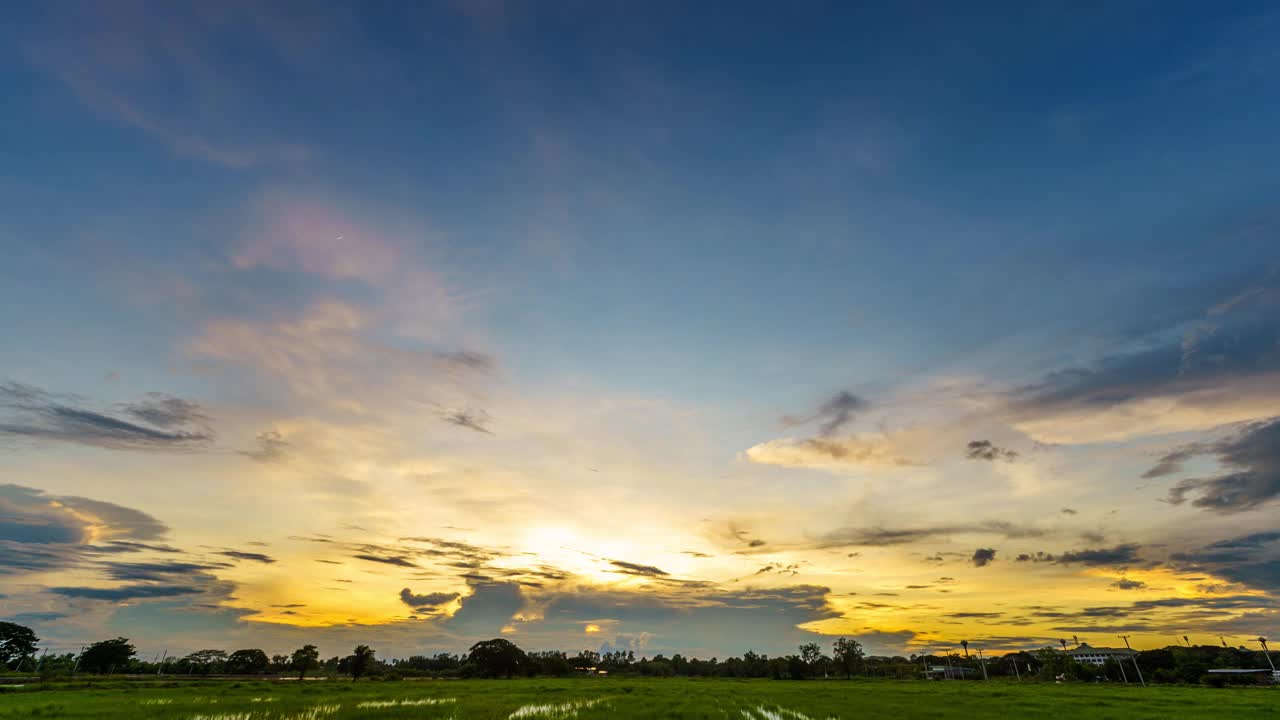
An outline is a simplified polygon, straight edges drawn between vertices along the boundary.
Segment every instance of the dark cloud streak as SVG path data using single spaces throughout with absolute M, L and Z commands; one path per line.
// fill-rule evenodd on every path
M 57 396 L 34 387 L 11 382 L 0 383 L 0 435 L 72 443 L 112 449 L 139 450 L 188 450 L 207 446 L 213 439 L 212 430 L 201 424 L 205 419 L 194 402 L 168 396 L 154 395 L 139 403 L 125 406 L 123 413 L 145 424 L 74 404 L 75 398 Z

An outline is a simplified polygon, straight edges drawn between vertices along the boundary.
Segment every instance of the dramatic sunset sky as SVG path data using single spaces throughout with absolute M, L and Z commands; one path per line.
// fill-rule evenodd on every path
M 61 2 L 11 4 L 0 32 L 0 619 L 31 625 L 54 651 L 123 634 L 144 654 L 252 646 L 279 653 L 313 641 L 327 657 L 366 642 L 384 657 L 462 650 L 478 639 L 505 636 L 527 649 L 616 649 L 722 657 L 857 636 L 873 654 L 940 650 L 964 640 L 993 652 L 1080 640 L 1143 647 L 1280 633 L 1280 13 L 1207 3 L 998 3 L 979 13 L 955 3 L 733 3 L 457 1 L 441 3 Z

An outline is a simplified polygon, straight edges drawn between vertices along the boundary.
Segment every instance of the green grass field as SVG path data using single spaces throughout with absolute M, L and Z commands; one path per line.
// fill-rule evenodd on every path
M 99 686 L 31 687 L 0 692 L 0 720 L 23 718 L 150 718 L 180 720 L 279 720 L 552 718 L 685 718 L 777 720 L 956 718 L 993 717 L 1031 719 L 1051 717 L 1094 718 L 1280 718 L 1280 688 L 1224 689 L 1199 688 L 951 682 L 722 680 L 582 678 L 557 680 L 352 682 L 346 681 L 282 682 L 245 682 L 217 681 L 152 685 L 113 683 Z

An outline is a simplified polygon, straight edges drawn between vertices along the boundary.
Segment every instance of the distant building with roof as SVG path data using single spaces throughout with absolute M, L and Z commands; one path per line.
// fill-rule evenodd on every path
M 960 666 L 938 665 L 928 667 L 924 672 L 924 676 L 929 679 L 958 679 L 975 678 L 979 676 L 979 671 L 974 669 Z
M 1244 669 L 1238 668 L 1227 668 L 1225 669 L 1210 669 L 1206 672 L 1211 676 L 1238 677 L 1252 677 L 1261 682 L 1268 682 L 1280 684 L 1280 671 L 1276 671 L 1271 669 L 1261 668 Z
M 1130 659 L 1136 655 L 1135 651 L 1125 648 L 1111 648 L 1095 647 L 1083 643 L 1074 649 L 1067 651 L 1070 656 L 1078 662 L 1098 666 L 1104 666 L 1109 659 L 1118 662 Z

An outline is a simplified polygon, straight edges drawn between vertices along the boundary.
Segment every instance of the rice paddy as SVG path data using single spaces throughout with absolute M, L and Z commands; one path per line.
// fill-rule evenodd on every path
M 605 679 L 575 678 L 554 680 L 349 682 L 336 680 L 308 683 L 215 681 L 159 683 L 108 682 L 0 690 L 0 720 L 23 718 L 77 718 L 145 720 L 460 720 L 588 720 L 628 718 L 698 718 L 712 720 L 832 720 L 1011 717 L 1170 718 L 1249 718 L 1280 717 L 1280 688 L 1139 687 L 1122 685 L 896 681 L 783 681 L 715 679 Z

